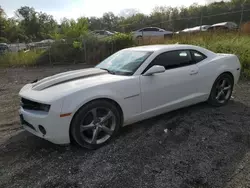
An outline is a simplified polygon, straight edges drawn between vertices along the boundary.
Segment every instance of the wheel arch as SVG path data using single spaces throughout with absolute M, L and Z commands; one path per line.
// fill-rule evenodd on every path
M 234 86 L 235 80 L 235 79 L 232 73 L 233 72 L 227 71 L 223 71 L 225 72 L 220 73 L 213 81 L 211 86 L 209 95 L 210 95 L 215 82 L 216 82 L 216 81 L 221 75 L 226 74 L 230 76 L 232 78 L 233 84 Z
M 89 101 L 80 106 L 75 112 L 73 116 L 70 121 L 70 125 L 69 130 L 70 139 L 72 142 L 73 138 L 72 140 L 71 130 L 72 122 L 75 116 L 81 109 L 82 108 L 86 105 L 92 102 L 101 100 L 108 101 L 113 104 L 114 104 L 114 105 L 117 109 L 119 113 L 121 116 L 121 125 L 123 124 L 124 120 L 124 113 L 122 109 L 120 104 L 116 101 L 113 99 L 106 97 L 99 97 L 101 98 L 96 98 Z
M 234 85 L 235 81 L 235 79 L 233 73 L 229 71 L 225 71 L 223 72 L 217 76 L 215 80 L 214 79 L 214 83 L 217 79 L 219 77 L 224 74 L 228 74 L 232 79 Z

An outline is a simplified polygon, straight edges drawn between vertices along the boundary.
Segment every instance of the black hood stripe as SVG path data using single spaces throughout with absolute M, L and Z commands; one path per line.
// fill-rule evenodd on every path
M 68 82 L 81 79 L 92 77 L 101 75 L 108 74 L 107 72 L 100 72 L 98 73 L 94 73 L 92 74 L 79 77 L 70 79 L 63 81 L 59 82 L 44 88 L 40 90 L 40 91 L 54 86 Z

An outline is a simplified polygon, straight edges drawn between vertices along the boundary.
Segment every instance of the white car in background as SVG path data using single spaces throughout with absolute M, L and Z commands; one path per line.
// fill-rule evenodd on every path
M 211 25 L 208 29 L 208 31 L 219 30 L 237 30 L 238 26 L 236 23 L 232 22 L 221 22 L 223 23 L 218 23 Z
M 173 32 L 169 31 L 167 31 L 163 29 L 156 27 L 146 27 L 141 29 L 140 29 L 136 31 L 133 31 L 132 34 L 134 38 L 150 37 L 151 36 L 168 36 L 173 34 Z
M 183 33 L 193 33 L 203 31 L 201 32 L 209 30 L 207 29 L 212 25 L 201 25 L 203 26 L 198 26 L 191 28 L 187 28 L 181 31 L 177 32 L 176 33 L 176 34 Z
M 33 134 L 57 144 L 68 144 L 71 140 L 75 140 L 80 146 L 92 149 L 98 148 L 114 137 L 121 127 L 129 124 L 177 109 L 201 102 L 206 101 L 215 106 L 221 106 L 226 104 L 230 99 L 233 89 L 239 78 L 241 66 L 237 56 L 230 54 L 218 54 L 203 48 L 196 46 L 175 44 L 177 45 L 159 45 L 143 46 L 124 49 L 115 53 L 103 61 L 94 68 L 90 68 L 79 70 L 66 72 L 45 78 L 26 85 L 21 89 L 20 93 L 21 99 L 20 118 L 24 128 Z

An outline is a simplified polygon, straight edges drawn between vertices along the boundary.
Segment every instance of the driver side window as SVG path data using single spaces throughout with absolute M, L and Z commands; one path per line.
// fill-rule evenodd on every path
M 180 67 L 185 66 L 187 66 L 193 64 L 192 57 L 189 50 L 175 50 L 177 51 L 172 51 L 163 53 L 157 56 L 143 72 L 143 73 L 147 71 L 150 68 L 155 65 L 157 65 L 164 66 L 166 70 Z

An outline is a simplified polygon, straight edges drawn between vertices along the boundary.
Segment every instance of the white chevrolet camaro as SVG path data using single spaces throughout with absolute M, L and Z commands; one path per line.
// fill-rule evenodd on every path
M 119 131 L 120 127 L 167 112 L 201 102 L 206 101 L 215 106 L 225 105 L 230 99 L 234 85 L 237 83 L 240 75 L 240 63 L 236 55 L 230 54 L 218 54 L 203 48 L 196 46 L 175 44 L 177 45 L 157 45 L 143 46 L 124 49 L 115 53 L 103 61 L 94 68 L 89 68 L 61 73 L 26 85 L 20 90 L 21 101 L 20 116 L 21 122 L 24 128 L 33 134 L 57 144 L 68 144 L 71 140 L 75 140 L 80 146 L 92 149 L 98 148 L 107 142 Z

